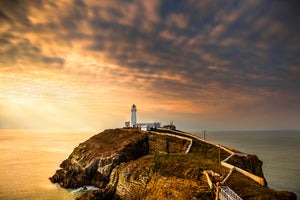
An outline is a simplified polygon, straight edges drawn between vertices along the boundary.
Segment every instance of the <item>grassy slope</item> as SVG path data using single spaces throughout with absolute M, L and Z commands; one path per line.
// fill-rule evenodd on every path
M 269 188 L 265 186 L 262 186 L 257 183 L 251 179 L 237 172 L 234 172 L 230 177 L 226 184 L 242 198 L 245 200 L 249 199 L 254 200 L 262 200 L 266 199 L 279 200 L 287 200 L 294 199 L 296 200 L 296 196 L 292 193 L 291 192 L 279 191 L 274 190 Z
M 202 170 L 209 169 L 222 175 L 226 175 L 229 171 L 228 169 L 219 165 L 219 160 L 218 156 L 219 152 L 219 148 L 201 141 L 194 140 L 193 141 L 193 145 L 191 149 L 191 153 L 184 155 L 185 154 L 175 155 L 155 155 L 157 162 L 163 163 L 161 168 L 163 172 L 167 174 L 169 170 L 173 170 L 174 166 L 175 160 L 179 161 L 177 165 L 181 163 L 184 166 L 190 166 L 192 165 L 200 167 Z M 224 185 L 228 185 L 232 189 L 245 200 L 248 199 L 254 200 L 267 199 L 281 200 L 290 199 L 296 199 L 293 193 L 289 192 L 277 191 L 269 188 L 265 186 L 260 185 L 251 179 L 245 176 L 238 172 L 234 172 Z M 220 161 L 226 158 L 230 155 L 222 149 L 220 151 Z M 166 130 L 157 130 L 160 132 L 174 133 L 174 132 Z M 178 170 L 173 172 L 181 174 L 180 168 L 176 168 Z M 174 134 L 178 135 L 185 136 L 184 134 L 176 133 Z

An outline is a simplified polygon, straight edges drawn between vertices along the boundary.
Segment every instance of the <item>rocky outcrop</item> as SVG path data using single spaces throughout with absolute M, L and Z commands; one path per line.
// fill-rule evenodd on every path
M 98 199 L 210 199 L 214 196 L 208 185 L 206 177 L 203 174 L 204 170 L 211 170 L 220 174 L 222 177 L 229 173 L 227 168 L 220 167 L 218 160 L 219 154 L 222 160 L 228 157 L 228 153 L 212 145 L 202 141 L 193 139 L 190 153 L 186 154 L 186 150 L 190 147 L 191 142 L 191 138 L 187 138 L 182 135 L 171 134 L 169 130 L 165 135 L 161 129 L 159 132 L 147 132 L 134 129 L 110 129 L 98 134 L 76 147 L 69 157 L 61 163 L 60 168 L 50 179 L 51 182 L 60 184 L 60 186 L 67 188 L 77 188 L 86 185 L 92 185 L 101 189 L 83 194 L 77 200 Z M 230 177 L 228 183 L 231 188 L 244 199 L 264 199 L 258 197 L 273 197 L 270 199 L 283 199 L 291 200 L 295 197 L 293 193 L 276 191 L 258 184 L 254 181 L 236 172 Z M 262 162 L 255 156 L 251 156 L 247 155 L 246 157 L 232 156 L 228 162 L 235 166 L 239 167 L 259 176 L 263 177 L 262 166 Z M 247 188 L 242 186 L 247 184 Z M 252 191 L 260 191 L 259 193 Z
M 55 174 L 50 179 L 51 182 L 60 184 L 60 186 L 67 188 L 75 188 L 87 185 L 93 185 L 100 188 L 104 188 L 107 184 L 112 170 L 122 162 L 127 162 L 148 154 L 148 135 L 135 129 L 126 131 L 118 129 L 104 131 L 76 147 L 67 160 L 63 161 L 60 166 L 62 169 L 57 170 Z M 111 141 L 104 140 L 109 138 Z
M 262 169 L 262 161 L 258 159 L 259 158 L 255 155 L 249 155 L 239 156 L 238 154 L 233 156 L 227 161 L 230 164 L 245 170 L 251 173 L 260 177 L 264 177 Z

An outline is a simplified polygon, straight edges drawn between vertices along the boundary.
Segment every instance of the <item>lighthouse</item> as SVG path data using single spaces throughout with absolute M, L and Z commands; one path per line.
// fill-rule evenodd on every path
M 131 125 L 133 128 L 136 124 L 136 110 L 137 112 L 135 104 L 132 105 L 131 114 Z
M 128 121 L 125 122 L 125 127 L 123 128 L 130 128 L 128 127 L 137 128 L 144 131 L 148 131 L 152 129 L 155 129 L 160 128 L 160 124 L 159 122 L 149 123 L 137 123 L 136 114 L 137 111 L 136 106 L 135 104 L 132 105 L 131 114 L 131 125 L 130 127 L 130 122 Z

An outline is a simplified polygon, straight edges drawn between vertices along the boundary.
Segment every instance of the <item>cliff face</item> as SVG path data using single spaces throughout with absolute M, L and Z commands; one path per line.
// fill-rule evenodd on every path
M 206 178 L 202 173 L 202 169 L 195 166 L 187 166 L 182 162 L 177 163 L 175 158 L 168 165 L 172 163 L 174 165 L 169 172 L 170 166 L 166 166 L 168 163 L 161 163 L 162 158 L 160 156 L 148 155 L 127 163 L 123 163 L 117 167 L 112 171 L 110 181 L 104 190 L 95 191 L 92 193 L 87 193 L 78 198 L 79 200 L 96 199 L 153 199 L 211 199 L 211 191 L 206 182 Z
M 56 171 L 55 175 L 50 178 L 50 181 L 54 183 L 59 183 L 62 187 L 69 188 L 77 188 L 86 185 L 93 185 L 102 189 L 108 183 L 111 172 L 116 166 L 123 162 L 127 162 L 148 154 L 149 147 L 147 134 L 138 131 L 133 129 L 125 131 L 118 129 L 107 130 L 91 138 L 74 149 L 72 153 L 60 166 L 62 169 Z
M 189 154 L 185 153 L 191 143 L 191 139 L 186 137 L 161 133 L 146 132 L 135 129 L 115 129 L 111 130 L 107 130 L 92 137 L 75 148 L 69 158 L 62 162 L 58 171 L 49 179 L 54 183 L 59 183 L 62 187 L 69 188 L 75 188 L 87 185 L 99 186 L 100 190 L 82 194 L 78 199 L 187 199 L 212 199 L 212 194 L 208 185 L 206 177 L 203 173 L 204 170 L 212 170 L 219 173 L 223 177 L 228 174 L 228 169 L 219 166 L 218 161 L 219 150 L 222 160 L 229 156 L 227 153 L 207 143 L 197 140 L 193 140 L 193 145 Z M 266 193 L 274 199 L 294 199 L 293 194 L 288 192 L 284 193 L 272 190 L 267 187 L 263 187 L 255 183 L 251 180 L 241 178 L 238 183 L 235 173 L 228 183 L 231 188 L 235 188 L 240 196 L 244 199 L 262 199 Z M 248 158 L 231 158 L 230 163 L 262 177 L 262 163 L 255 155 Z M 241 183 L 250 185 L 246 191 L 243 187 L 240 187 Z M 251 195 L 253 191 L 262 191 L 258 194 Z
M 256 175 L 260 177 L 264 177 L 262 169 L 262 161 L 260 161 L 256 155 L 248 155 L 246 156 L 234 156 L 232 157 L 227 161 L 228 163 L 238 167 Z
M 158 161 L 156 156 L 147 156 L 130 163 L 122 165 L 113 172 L 113 175 L 116 174 L 117 178 L 113 179 L 109 184 L 116 185 L 115 192 L 118 197 L 122 199 L 200 199 L 209 199 L 211 196 L 211 192 L 207 184 L 205 176 L 203 176 L 202 169 L 194 166 L 184 166 L 183 163 L 177 164 L 174 158 L 172 164 L 176 167 L 171 169 L 171 173 L 163 173 L 166 171 L 162 167 L 170 170 L 170 166 L 163 166 L 163 164 Z

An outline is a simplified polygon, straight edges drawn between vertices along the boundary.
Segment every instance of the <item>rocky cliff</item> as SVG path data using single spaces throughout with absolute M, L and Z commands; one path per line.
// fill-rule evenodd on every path
M 148 154 L 149 148 L 148 135 L 135 129 L 129 129 L 125 131 L 120 129 L 116 129 L 112 130 L 107 130 L 99 134 L 94 136 L 74 149 L 70 157 L 60 164 L 61 169 L 56 171 L 56 174 L 51 177 L 50 181 L 54 183 L 59 183 L 61 187 L 70 188 L 75 188 L 87 185 L 93 185 L 100 188 L 104 188 L 109 181 L 111 171 L 122 162 L 127 162 L 138 158 Z
M 60 184 L 60 186 L 67 188 L 75 188 L 87 185 L 99 186 L 100 190 L 82 194 L 78 199 L 188 199 L 212 199 L 214 194 L 208 184 L 206 176 L 203 174 L 204 170 L 212 170 L 220 175 L 219 179 L 223 178 L 229 173 L 228 169 L 223 167 L 218 164 L 219 151 L 222 160 L 228 157 L 228 153 L 202 141 L 193 139 L 192 145 L 188 154 L 185 153 L 191 144 L 191 138 L 166 131 L 152 132 L 147 132 L 134 129 L 110 129 L 98 134 L 77 146 L 67 160 L 62 162 L 58 171 L 50 178 L 51 182 Z M 233 188 L 244 199 L 276 199 L 296 199 L 295 194 L 288 192 L 279 192 L 259 185 L 235 171 L 225 184 Z M 262 177 L 262 163 L 255 155 L 248 158 L 231 158 L 230 163 Z M 246 188 L 240 186 L 247 185 Z

